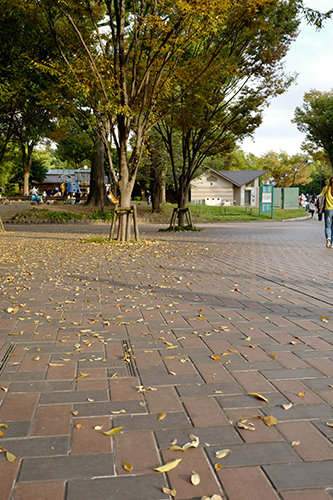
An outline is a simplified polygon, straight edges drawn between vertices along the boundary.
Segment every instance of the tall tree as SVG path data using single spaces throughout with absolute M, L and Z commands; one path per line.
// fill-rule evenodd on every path
M 295 123 L 299 131 L 305 134 L 305 141 L 302 146 L 308 151 L 310 146 L 313 151 L 313 147 L 317 150 L 323 149 L 327 155 L 333 172 L 333 90 L 326 92 L 321 92 L 317 90 L 312 90 L 304 94 L 303 102 L 303 106 L 295 108 L 295 114 L 292 122 Z
M 72 87 L 81 88 L 92 108 L 100 125 L 99 132 L 103 139 L 111 162 L 110 146 L 108 134 L 108 128 L 119 156 L 119 179 L 111 163 L 111 171 L 115 181 L 119 185 L 120 207 L 128 207 L 147 134 L 155 124 L 171 111 L 210 68 L 225 46 L 224 40 L 217 35 L 228 19 L 241 10 L 250 18 L 264 5 L 269 4 L 270 0 L 233 1 L 225 0 L 195 0 L 191 2 L 160 0 L 149 2 L 145 0 L 134 0 L 130 3 L 125 0 L 89 0 L 85 2 L 52 0 L 39 0 L 38 5 L 47 17 L 57 45 L 71 73 Z M 199 46 L 204 37 L 207 51 L 198 53 L 197 62 L 192 61 L 186 68 L 189 48 Z M 174 100 L 167 100 L 173 88 L 181 84 L 182 90 Z M 121 221 L 118 239 L 125 239 L 125 227 Z M 135 146 L 130 150 L 129 141 L 133 131 L 135 135 Z M 76 44 L 65 25 L 66 21 L 76 37 Z M 160 105 L 169 101 L 162 114 L 158 112 Z
M 224 44 L 218 56 L 214 59 L 204 77 L 184 93 L 185 80 L 182 85 L 175 88 L 170 98 L 178 103 L 166 117 L 155 126 L 163 138 L 169 153 L 173 171 L 178 207 L 184 210 L 191 180 L 201 173 L 201 168 L 206 158 L 221 152 L 225 154 L 234 149 L 236 141 L 250 135 L 261 122 L 262 112 L 273 97 L 284 92 L 294 79 L 284 73 L 281 62 L 291 43 L 295 39 L 299 22 L 298 17 L 298 7 L 296 1 L 271 0 L 251 10 L 246 3 L 230 9 L 229 15 L 213 39 L 203 37 L 195 48 L 190 47 L 187 53 L 186 67 L 194 68 L 198 63 L 198 57 L 209 54 L 217 43 Z M 176 132 L 182 135 L 182 164 L 179 170 L 174 159 L 173 139 Z M 185 224 L 184 211 L 180 210 L 179 225 Z M 187 74 L 185 67 L 183 72 L 185 79 Z
M 52 41 L 46 30 L 46 25 L 43 19 L 34 8 L 22 0 L 3 0 L 0 12 L 0 60 L 2 81 L 0 85 L 0 162 L 3 157 L 6 148 L 10 141 L 18 143 L 21 149 L 22 162 L 24 173 L 24 193 L 27 194 L 29 189 L 29 174 L 31 166 L 33 149 L 41 139 L 51 136 L 55 124 L 54 120 L 56 116 L 62 112 L 66 103 L 60 93 L 59 83 L 54 75 L 41 73 L 35 64 L 47 58 L 51 59 L 56 53 Z

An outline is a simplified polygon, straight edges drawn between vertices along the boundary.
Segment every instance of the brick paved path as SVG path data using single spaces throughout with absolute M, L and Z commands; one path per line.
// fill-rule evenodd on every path
M 301 223 L 279 223 L 206 225 L 203 232 L 173 235 L 157 232 L 157 226 L 146 226 L 140 230 L 146 244 L 114 246 L 86 242 L 88 232 L 95 237 L 107 234 L 107 225 L 81 226 L 7 226 L 8 232 L 0 235 L 1 296 L 0 319 L 0 424 L 4 424 L 0 446 L 17 457 L 14 463 L 7 462 L 4 452 L 0 454 L 0 500 L 159 500 L 171 498 L 162 488 L 176 489 L 176 499 L 198 499 L 216 494 L 227 500 L 330 500 L 333 495 L 333 428 L 326 423 L 333 425 L 333 312 L 332 277 L 333 249 L 325 249 L 322 223 L 309 221 Z M 191 440 L 190 434 L 199 438 L 199 446 L 183 452 L 170 450 L 171 443 L 182 446 Z M 181 457 L 181 463 L 165 475 L 153 469 Z M 269 428 L 262 418 L 272 415 L 278 423 Z M 202 478 L 199 485 L 190 484 L 193 470 Z M 121 426 L 122 430 L 111 437 L 102 432 Z M 225 458 L 216 459 L 216 451 L 231 450 Z M 250 430 L 238 428 L 240 419 Z M 268 402 L 249 394 L 260 393 Z

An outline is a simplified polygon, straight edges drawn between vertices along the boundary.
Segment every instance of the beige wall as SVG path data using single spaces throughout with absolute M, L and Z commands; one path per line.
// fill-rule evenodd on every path
M 191 182 L 191 201 L 193 202 L 203 200 L 210 199 L 210 202 L 217 201 L 217 197 L 221 201 L 229 201 L 232 203 L 234 198 L 233 189 L 233 184 L 213 173 L 207 172 L 200 177 L 196 179 Z

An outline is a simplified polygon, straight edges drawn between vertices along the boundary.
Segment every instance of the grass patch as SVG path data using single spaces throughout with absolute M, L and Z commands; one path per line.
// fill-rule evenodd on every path
M 189 204 L 187 206 L 191 209 L 192 218 L 197 222 L 212 222 L 235 221 L 248 221 L 259 220 L 259 207 L 243 207 L 235 206 L 229 207 L 213 206 L 209 206 L 202 204 Z M 303 209 L 281 209 L 275 208 L 273 212 L 273 219 L 275 221 L 293 218 L 303 217 L 309 214 Z M 261 220 L 271 220 L 271 214 L 261 214 Z
M 113 214 L 113 210 L 102 213 L 99 209 L 89 214 L 79 212 L 63 211 L 64 210 L 59 211 L 44 209 L 33 208 L 25 212 L 21 212 L 16 214 L 12 219 L 20 220 L 24 219 L 37 220 L 45 220 L 43 219 L 58 221 L 81 220 L 98 220 L 111 221 Z

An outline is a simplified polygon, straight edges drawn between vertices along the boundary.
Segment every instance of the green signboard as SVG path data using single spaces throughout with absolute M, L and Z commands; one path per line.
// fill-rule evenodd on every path
M 261 218 L 261 214 L 264 213 L 271 213 L 271 218 L 273 218 L 274 189 L 274 185 L 267 185 L 264 184 L 260 185 L 260 193 L 259 214 L 259 218 Z

